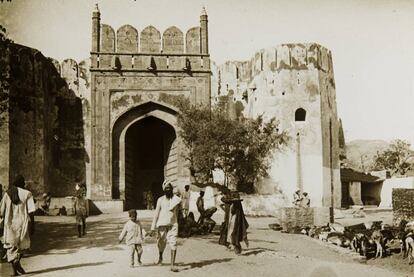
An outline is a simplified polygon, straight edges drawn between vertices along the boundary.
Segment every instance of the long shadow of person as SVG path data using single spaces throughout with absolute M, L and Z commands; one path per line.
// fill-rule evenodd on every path
M 96 266 L 109 263 L 113 263 L 110 261 L 106 261 L 104 262 L 88 263 L 76 264 L 58 267 L 48 268 L 40 270 L 35 271 L 27 272 L 27 274 L 33 275 L 46 273 L 55 271 L 71 269 L 75 268 L 92 266 Z
M 256 255 L 261 253 L 266 252 L 276 253 L 277 251 L 272 249 L 259 247 L 255 247 L 257 248 L 250 248 L 243 251 L 244 252 L 239 255 L 241 256 L 245 256 Z
M 232 258 L 222 258 L 224 259 L 220 259 L 204 260 L 199 262 L 185 263 L 180 263 L 176 264 L 180 267 L 179 271 L 183 271 L 195 268 L 199 268 L 213 264 L 219 263 L 223 263 L 228 262 L 232 260 Z

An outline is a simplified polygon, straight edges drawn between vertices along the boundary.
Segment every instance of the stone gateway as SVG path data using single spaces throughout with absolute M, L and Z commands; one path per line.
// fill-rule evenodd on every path
M 0 182 L 5 188 L 16 174 L 23 174 L 34 196 L 49 191 L 53 198 L 52 203 L 62 204 L 66 196 L 75 194 L 75 183 L 86 183 L 88 198 L 103 212 L 131 209 L 145 209 L 151 199 L 156 199 L 162 194 L 161 185 L 165 179 L 171 180 L 181 192 L 190 181 L 190 174 L 183 154 L 185 150 L 177 129 L 178 99 L 185 98 L 194 104 L 213 105 L 226 105 L 231 116 L 255 117 L 263 113 L 266 118 L 275 116 L 280 122 L 280 129 L 288 130 L 292 140 L 286 151 L 274 157 L 268 179 L 258 184 L 258 193 L 281 196 L 286 200 L 283 204 L 291 204 L 292 193 L 298 189 L 309 193 L 312 206 L 340 206 L 338 129 L 332 56 L 329 50 L 317 44 L 284 44 L 276 47 L 258 51 L 249 61 L 230 62 L 217 66 L 210 62 L 208 46 L 208 17 L 204 8 L 200 16 L 200 25 L 184 32 L 175 26 L 169 27 L 162 33 L 153 26 L 141 28 L 125 25 L 115 30 L 111 26 L 102 23 L 98 6 L 92 13 L 92 39 L 90 59 L 78 63 L 70 58 L 61 63 L 45 57 L 37 50 L 12 43 L 7 51 L 0 51 L 2 76 L 9 76 L 2 85 L 5 110 L 0 119 Z
M 122 26 L 115 32 L 110 25 L 101 24 L 99 9 L 94 9 L 92 21 L 91 81 L 90 176 L 87 176 L 91 198 L 95 200 L 125 200 L 125 208 L 144 208 L 144 192 L 151 191 L 156 200 L 162 192 L 160 187 L 166 177 L 181 189 L 189 182 L 189 171 L 184 167 L 183 146 L 177 133 L 176 116 L 178 111 L 174 104 L 180 96 L 187 98 L 193 103 L 210 105 L 210 59 L 208 51 L 207 22 L 207 15 L 204 10 L 200 17 L 200 26 L 192 28 L 185 33 L 174 26 L 169 28 L 162 34 L 153 26 L 145 27 L 141 32 L 129 25 Z

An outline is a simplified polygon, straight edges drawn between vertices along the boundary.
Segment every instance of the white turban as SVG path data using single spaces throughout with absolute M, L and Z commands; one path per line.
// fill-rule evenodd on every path
M 165 190 L 168 186 L 172 186 L 170 187 L 173 188 L 171 182 L 170 181 L 166 179 L 166 181 L 165 179 L 162 185 L 163 192 L 164 190 L 165 192 Z

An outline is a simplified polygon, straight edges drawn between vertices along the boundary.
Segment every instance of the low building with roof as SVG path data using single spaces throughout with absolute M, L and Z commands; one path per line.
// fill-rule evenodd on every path
M 357 171 L 351 168 L 341 168 L 340 172 L 342 189 L 342 198 L 341 205 L 344 209 L 354 205 L 363 206 L 370 206 L 372 205 L 379 206 L 381 202 L 381 193 L 383 185 L 385 178 L 383 178 L 366 173 Z

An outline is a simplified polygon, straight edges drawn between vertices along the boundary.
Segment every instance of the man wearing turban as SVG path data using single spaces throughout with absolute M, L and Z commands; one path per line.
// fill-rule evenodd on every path
M 159 252 L 159 259 L 157 264 L 162 264 L 162 258 L 167 242 L 171 249 L 171 271 L 176 272 L 175 264 L 174 266 L 177 249 L 178 221 L 178 211 L 181 202 L 181 198 L 177 196 L 173 193 L 173 187 L 171 183 L 166 179 L 163 184 L 163 190 L 165 195 L 161 196 L 157 201 L 155 212 L 151 228 L 152 233 L 153 232 L 157 231 L 157 244 Z

